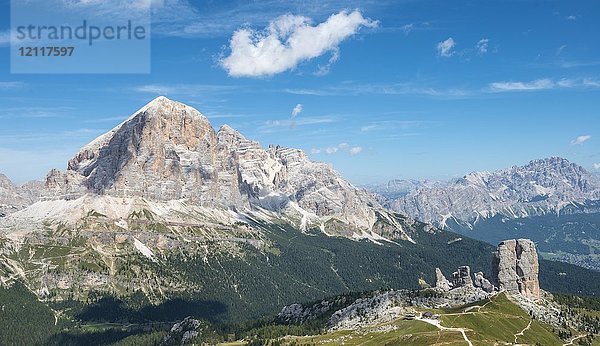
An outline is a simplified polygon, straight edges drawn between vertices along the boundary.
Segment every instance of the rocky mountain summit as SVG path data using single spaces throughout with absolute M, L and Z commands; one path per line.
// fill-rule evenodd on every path
M 538 276 L 539 270 L 538 257 L 535 245 L 531 240 L 524 239 L 502 241 L 498 246 L 491 263 L 491 271 L 492 275 L 491 280 L 486 279 L 482 272 L 475 273 L 475 280 L 472 279 L 469 266 L 460 266 L 457 271 L 452 274 L 451 280 L 447 280 L 440 269 L 436 267 L 436 282 L 435 287 L 443 292 L 447 292 L 460 287 L 474 287 L 479 288 L 488 293 L 496 291 L 506 291 L 512 294 L 518 294 L 526 298 L 533 299 L 540 299 L 540 290 Z
M 383 217 L 390 227 L 374 227 L 380 216 L 388 214 L 371 194 L 352 185 L 327 164 L 310 161 L 302 150 L 270 145 L 265 149 L 257 142 L 245 138 L 241 133 L 226 125 L 215 131 L 206 117 L 192 107 L 159 96 L 113 129 L 85 146 L 70 160 L 66 171 L 52 170 L 46 177 L 44 196 L 44 210 L 61 208 L 65 203 L 52 203 L 52 201 L 70 201 L 98 196 L 102 197 L 104 207 L 96 211 L 104 215 L 122 217 L 122 213 L 115 213 L 121 206 L 112 205 L 116 198 L 125 198 L 138 205 L 142 201 L 164 202 L 177 201 L 194 206 L 242 211 L 257 208 L 288 215 L 299 220 L 302 228 L 316 227 L 329 234 L 363 238 L 376 238 L 383 233 L 398 235 L 409 240 L 409 235 L 403 233 L 402 226 L 387 216 Z M 74 219 L 71 208 L 67 219 Z M 377 228 L 378 234 L 372 233 Z M 26 212 L 22 215 L 32 216 Z
M 540 290 L 538 276 L 539 270 L 538 257 L 535 245 L 531 240 L 525 239 L 513 239 L 501 242 L 494 257 L 492 266 L 494 282 L 501 290 L 505 290 L 512 293 L 518 293 L 527 298 L 540 299 Z
M 564 212 L 565 208 L 574 208 L 583 207 L 592 201 L 600 200 L 600 179 L 580 166 L 558 156 L 545 159 L 535 160 L 524 166 L 517 166 L 494 172 L 473 172 L 446 185 L 418 188 L 391 202 L 390 205 L 393 210 L 404 213 L 425 222 L 430 222 L 442 228 L 458 226 L 470 227 L 480 220 L 499 215 L 509 218 L 518 218 Z
M 141 290 L 153 302 L 161 302 L 172 294 L 206 291 L 206 286 L 221 285 L 226 293 L 236 292 L 231 300 L 242 299 L 237 283 L 252 279 L 241 268 L 247 265 L 257 272 L 264 267 L 271 275 L 264 284 L 280 285 L 297 273 L 273 274 L 300 262 L 293 251 L 312 251 L 312 245 L 304 248 L 287 247 L 291 240 L 300 236 L 366 240 L 376 245 L 399 246 L 403 241 L 415 245 L 419 236 L 430 236 L 438 231 L 431 226 L 382 208 L 373 195 L 352 185 L 327 164 L 311 161 L 301 150 L 272 145 L 265 148 L 226 125 L 216 130 L 200 112 L 182 103 L 159 97 L 140 109 L 119 125 L 82 148 L 68 163 L 66 171 L 53 170 L 49 172 L 36 202 L 0 219 L 0 282 L 23 280 L 39 297 L 59 299 L 70 297 L 85 299 L 89 291 L 107 292 L 125 295 Z M 220 280 L 227 269 L 240 276 L 231 282 Z M 327 263 L 325 270 L 338 277 L 337 267 Z M 2 183 L 11 194 L 18 192 L 14 186 Z M 246 294 L 257 294 L 264 291 L 255 287 Z M 301 294 L 289 288 L 284 294 Z M 204 270 L 212 265 L 220 270 Z

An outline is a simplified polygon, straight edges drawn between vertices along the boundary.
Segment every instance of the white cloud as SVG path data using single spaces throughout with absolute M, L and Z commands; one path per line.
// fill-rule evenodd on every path
M 361 132 L 377 131 L 392 130 L 406 130 L 418 128 L 423 126 L 436 124 L 437 123 L 432 121 L 414 120 L 387 120 L 385 121 L 376 121 L 369 124 L 365 125 L 360 128 Z
M 594 163 L 593 165 L 594 169 L 599 170 L 600 170 L 600 163 Z
M 338 152 L 339 148 L 337 147 L 329 147 L 325 149 L 325 152 L 328 154 L 334 154 Z
M 556 85 L 560 87 L 567 88 L 571 88 L 577 86 L 577 81 L 572 79 L 564 78 L 556 82 Z
M 476 47 L 478 54 L 482 55 L 488 52 L 489 39 L 485 38 L 483 38 L 476 43 Z
M 0 81 L 0 89 L 11 89 L 18 88 L 24 86 L 24 83 L 20 82 L 6 82 Z
M 464 98 L 472 95 L 473 91 L 465 89 L 437 89 L 432 87 L 419 85 L 411 83 L 392 83 L 394 84 L 384 83 L 368 84 L 362 83 L 345 83 L 333 86 L 326 86 L 314 89 L 293 89 L 291 88 L 283 89 L 284 92 L 299 95 L 329 96 L 340 95 L 356 95 L 371 94 L 394 95 L 419 95 L 440 98 Z
M 589 78 L 584 78 L 582 84 L 587 87 L 600 87 L 600 81 Z
M 454 52 L 453 50 L 456 44 L 453 38 L 451 37 L 437 44 L 437 50 L 439 55 L 443 57 L 448 57 L 453 56 Z
M 538 79 L 528 82 L 500 82 L 490 83 L 488 87 L 488 91 L 493 92 L 525 91 L 534 91 L 556 89 L 589 88 L 600 88 L 600 81 L 592 78 L 564 78 L 557 80 L 553 80 L 549 78 L 544 78 L 542 79 Z
M 134 91 L 142 93 L 146 93 L 160 95 L 173 95 L 196 96 L 202 96 L 211 93 L 213 94 L 218 93 L 226 93 L 238 88 L 237 86 L 229 85 L 196 84 L 174 84 L 170 85 L 166 84 L 149 84 L 147 85 L 141 85 L 133 88 Z
M 540 79 L 528 82 L 494 82 L 489 85 L 491 91 L 494 92 L 519 91 L 531 91 L 540 90 L 551 89 L 555 87 L 555 83 L 550 79 Z
M 303 105 L 301 104 L 297 104 L 293 109 L 291 115 L 292 118 L 294 118 L 299 115 L 302 111 L 303 109 Z
M 352 147 L 349 151 L 350 155 L 354 156 L 360 154 L 363 150 L 363 148 L 359 146 L 355 146 L 357 147 Z
M 414 29 L 414 24 L 407 24 L 401 27 L 401 28 L 406 36 L 407 35 Z
M 315 58 L 329 52 L 337 53 L 339 45 L 342 41 L 355 34 L 362 27 L 376 27 L 378 23 L 362 16 L 360 11 L 356 10 L 352 12 L 343 11 L 329 17 L 326 21 L 315 26 L 310 26 L 310 18 L 288 14 L 279 17 L 270 23 L 264 31 L 258 32 L 248 28 L 243 28 L 235 31 L 230 41 L 230 55 L 220 60 L 220 64 L 232 77 L 258 77 L 269 76 L 293 69 L 301 62 Z
M 327 64 L 323 65 L 319 65 L 317 71 L 314 72 L 314 75 L 319 76 L 323 76 L 329 73 L 330 69 L 333 64 L 339 60 L 340 56 L 340 52 L 339 48 L 336 47 L 332 52 L 332 54 L 330 58 L 327 63 Z
M 73 108 L 67 107 L 14 107 L 10 108 L 0 108 L 0 119 L 37 118 L 58 118 L 63 117 L 67 115 L 74 110 Z
M 535 91 L 555 89 L 584 88 L 600 88 L 600 81 L 590 78 L 563 78 L 559 80 L 555 80 L 548 78 L 544 78 L 527 82 L 517 81 L 507 81 L 490 83 L 488 87 L 488 92 L 504 92 L 527 91 Z
M 577 17 L 574 15 L 570 15 L 565 18 L 568 20 L 574 21 L 577 20 Z
M 313 117 L 302 117 L 297 120 L 293 119 L 275 120 L 267 120 L 261 128 L 266 129 L 270 128 L 283 127 L 289 127 L 302 126 L 323 124 L 332 123 L 336 121 L 335 117 L 329 116 L 315 116 Z
M 589 135 L 582 135 L 580 136 L 579 136 L 573 140 L 571 142 L 572 145 L 578 145 L 582 144 L 587 141 L 591 139 L 592 137 Z
M 359 146 L 351 146 L 347 143 L 344 142 L 334 146 L 330 146 L 322 150 L 321 149 L 313 148 L 310 153 L 317 154 L 323 152 L 324 152 L 329 155 L 336 154 L 340 152 L 346 152 L 353 156 L 357 155 L 361 153 L 363 149 Z

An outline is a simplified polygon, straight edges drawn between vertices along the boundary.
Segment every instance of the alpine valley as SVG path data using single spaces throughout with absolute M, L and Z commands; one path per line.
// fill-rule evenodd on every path
M 553 158 L 495 173 L 475 173 L 450 183 L 415 182 L 399 185 L 408 190 L 385 202 L 380 196 L 352 185 L 327 164 L 310 161 L 301 150 L 272 145 L 265 148 L 226 125 L 217 130 L 194 108 L 159 96 L 112 130 L 83 147 L 68 163 L 65 171 L 51 170 L 43 181 L 16 186 L 0 175 L 0 340 L 7 344 L 178 344 L 189 342 L 214 344 L 229 339 L 240 344 L 334 344 L 355 338 L 365 344 L 384 344 L 386 334 L 392 344 L 427 344 L 441 337 L 451 343 L 487 344 L 492 340 L 553 344 L 598 333 L 596 325 L 575 312 L 598 307 L 596 298 L 573 298 L 572 294 L 594 296 L 600 295 L 600 272 L 561 262 L 538 260 L 533 243 L 520 240 L 498 248 L 499 257 L 493 262 L 497 242 L 510 238 L 532 238 L 541 251 L 597 269 L 600 186 L 598 179 L 565 159 Z M 508 290 L 495 291 L 487 276 L 523 278 L 524 263 L 528 263 L 527 284 L 535 283 L 535 298 L 545 302 L 534 306 L 527 296 Z M 444 325 L 413 321 L 411 317 L 427 309 L 442 315 Z M 504 327 L 500 333 L 478 330 L 471 316 Z M 457 271 L 455 278 L 447 283 L 442 273 Z M 407 314 L 409 320 L 399 319 L 399 313 Z M 527 261 L 522 248 L 530 249 Z M 511 281 L 515 288 L 523 282 Z

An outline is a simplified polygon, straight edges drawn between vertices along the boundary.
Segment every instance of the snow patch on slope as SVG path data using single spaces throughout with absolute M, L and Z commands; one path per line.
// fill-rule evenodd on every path
M 153 252 L 144 244 L 134 237 L 134 244 L 135 248 L 139 251 L 146 257 L 153 261 L 153 262 L 157 262 L 157 260 Z

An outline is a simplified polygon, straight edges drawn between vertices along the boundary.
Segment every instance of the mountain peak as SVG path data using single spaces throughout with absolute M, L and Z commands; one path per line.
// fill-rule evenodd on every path
M 564 158 L 557 156 L 553 156 L 551 157 L 543 158 L 530 161 L 529 164 L 530 166 L 535 165 L 557 165 L 564 166 L 573 164 L 568 160 Z
M 223 124 L 218 131 L 218 133 L 225 133 L 237 135 L 241 135 L 240 132 L 230 126 L 226 124 Z
M 473 172 L 449 185 L 419 190 L 391 203 L 394 210 L 406 213 L 421 220 L 443 226 L 449 217 L 466 222 L 471 222 L 499 214 L 511 218 L 516 218 L 558 212 L 565 206 L 574 202 L 581 203 L 600 199 L 600 180 L 580 166 L 565 159 L 557 156 L 534 160 L 523 166 L 515 166 L 493 172 Z
M 48 175 L 46 184 L 56 198 L 76 198 L 86 194 L 145 199 L 160 202 L 183 200 L 193 205 L 245 209 L 257 206 L 275 211 L 288 210 L 295 215 L 299 214 L 306 227 L 309 221 L 322 217 L 330 217 L 362 231 L 369 231 L 376 220 L 373 208 L 379 204 L 367 192 L 355 188 L 328 165 L 310 161 L 301 150 L 277 147 L 262 148 L 258 142 L 246 138 L 232 127 L 224 124 L 217 132 L 205 117 L 195 109 L 182 103 L 159 97 L 149 103 L 121 124 L 85 147 L 70 161 L 66 172 L 54 171 Z

